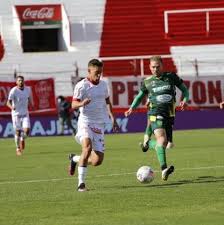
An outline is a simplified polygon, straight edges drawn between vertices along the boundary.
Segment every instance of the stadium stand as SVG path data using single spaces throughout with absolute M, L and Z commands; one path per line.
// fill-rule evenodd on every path
M 55 78 L 56 88 L 56 93 L 67 96 L 72 94 L 71 78 L 75 73 L 75 64 L 77 63 L 81 77 L 86 75 L 86 65 L 89 59 L 93 57 L 99 57 L 105 62 L 104 72 L 104 76 L 117 76 L 132 75 L 137 76 L 142 75 L 141 66 L 143 66 L 144 74 L 149 74 L 148 61 L 147 56 L 156 54 L 163 55 L 171 55 L 171 57 L 164 59 L 167 70 L 177 71 L 181 75 L 195 75 L 195 62 L 199 63 L 203 63 L 203 69 L 199 74 L 210 71 L 212 63 L 210 59 L 207 60 L 205 53 L 211 55 L 214 50 L 215 44 L 219 51 L 215 60 L 220 61 L 223 59 L 222 53 L 223 45 L 223 21 L 224 13 L 221 9 L 224 2 L 223 0 L 213 2 L 206 0 L 195 1 L 191 0 L 184 3 L 177 0 L 172 0 L 168 2 L 164 0 L 139 0 L 136 4 L 135 0 L 117 1 L 107 0 L 81 1 L 65 0 L 60 2 L 63 3 L 70 25 L 70 45 L 67 51 L 28 53 L 24 53 L 21 44 L 21 40 L 17 39 L 12 10 L 13 6 L 18 5 L 32 4 L 32 1 L 25 0 L 21 1 L 14 1 L 14 5 L 8 1 L 4 1 L 1 5 L 0 11 L 2 26 L 2 38 L 4 41 L 4 56 L 1 61 L 0 68 L 0 73 L 1 79 L 13 79 L 13 74 L 15 69 L 27 78 L 42 78 L 51 76 Z M 165 12 L 169 12 L 175 10 L 198 10 L 202 8 L 202 12 L 196 12 L 197 20 L 195 20 L 194 14 L 187 13 L 183 14 L 168 13 L 168 32 L 166 32 L 165 21 Z M 206 14 L 203 10 L 213 8 L 221 10 L 209 13 L 209 33 L 206 29 Z M 46 3 L 48 4 L 59 4 L 57 0 L 50 0 Z M 43 0 L 39 0 L 37 4 L 46 4 Z M 218 69 L 213 71 L 215 75 L 218 70 L 220 74 L 222 70 Z M 114 60 L 117 57 L 124 57 L 126 58 Z M 141 56 L 145 59 L 141 62 Z M 109 59 L 113 56 L 113 60 Z
M 96 17 L 98 20 L 97 24 L 102 24 L 104 10 L 105 0 L 96 1 L 90 2 L 86 0 L 81 2 L 79 1 L 75 2 L 71 0 L 63 1 L 67 15 L 70 19 L 71 31 L 71 48 L 67 51 L 49 52 L 23 53 L 20 41 L 16 36 L 16 31 L 13 23 L 15 18 L 13 18 L 12 10 L 13 6 L 11 2 L 5 1 L 1 4 L 0 12 L 2 23 L 2 28 L 5 47 L 5 55 L 1 62 L 0 67 L 1 72 L 0 73 L 1 80 L 8 80 L 13 79 L 14 70 L 16 69 L 18 73 L 23 74 L 26 79 L 30 79 L 52 77 L 55 79 L 56 91 L 56 95 L 72 96 L 71 76 L 74 76 L 75 72 L 75 68 L 74 64 L 78 64 L 81 76 L 85 76 L 87 63 L 90 58 L 99 56 L 100 37 L 101 31 L 99 26 L 98 29 L 99 36 L 93 40 L 83 40 L 81 41 L 77 40 L 77 34 L 79 34 L 78 28 L 74 25 L 76 21 L 85 21 L 88 28 L 87 20 L 92 20 Z M 30 1 L 23 0 L 25 1 L 15 1 L 14 4 L 25 5 L 36 5 Z M 53 0 L 48 0 L 47 4 L 55 4 L 59 1 Z M 39 0 L 37 4 L 46 4 L 46 3 L 46 1 Z M 90 38 L 93 33 L 90 33 L 93 28 L 91 28 L 88 34 Z M 88 7 L 86 7 L 88 3 Z

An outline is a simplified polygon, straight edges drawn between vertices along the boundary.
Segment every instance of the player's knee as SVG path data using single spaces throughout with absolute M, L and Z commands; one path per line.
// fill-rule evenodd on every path
M 162 136 L 161 135 L 158 139 L 157 137 L 157 142 L 160 146 L 161 145 L 165 147 L 167 145 L 167 141 L 166 137 Z
M 102 164 L 103 160 L 99 159 L 97 160 L 92 162 L 92 166 L 98 166 Z

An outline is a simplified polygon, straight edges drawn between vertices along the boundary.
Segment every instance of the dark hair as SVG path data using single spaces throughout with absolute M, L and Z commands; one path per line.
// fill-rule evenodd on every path
M 18 75 L 17 77 L 16 75 L 16 80 L 18 80 L 20 78 L 24 80 L 24 77 L 20 75 Z
M 61 95 L 60 95 L 56 98 L 58 99 L 65 100 L 65 98 Z
M 91 66 L 103 67 L 103 62 L 97 59 L 93 59 L 89 61 L 88 66 L 88 67 Z

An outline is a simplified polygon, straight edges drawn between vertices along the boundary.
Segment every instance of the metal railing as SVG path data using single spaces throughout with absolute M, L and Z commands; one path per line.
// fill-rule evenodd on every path
M 164 11 L 164 30 L 166 35 L 168 35 L 169 31 L 169 16 L 170 14 L 174 14 L 191 13 L 197 13 L 201 12 L 206 14 L 206 33 L 209 33 L 210 31 L 210 12 L 219 12 L 223 11 L 224 14 L 224 8 L 204 8 L 202 9 L 193 9 L 177 10 L 170 10 Z
M 141 56 L 128 56 L 112 57 L 101 57 L 99 58 L 103 61 L 115 61 L 130 60 L 130 61 L 133 60 L 133 61 L 135 60 L 139 60 L 140 62 L 140 75 L 143 76 L 147 75 L 146 73 L 145 75 L 144 66 L 144 61 L 145 59 L 149 59 L 153 56 L 151 55 L 143 55 Z M 172 60 L 172 56 L 170 55 L 161 55 L 162 58 L 171 58 Z M 179 61 L 179 66 L 181 69 L 181 61 Z

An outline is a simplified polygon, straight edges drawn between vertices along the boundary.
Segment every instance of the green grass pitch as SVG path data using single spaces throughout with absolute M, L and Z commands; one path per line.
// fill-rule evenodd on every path
M 73 152 L 80 153 L 80 147 L 71 136 L 57 137 L 28 138 L 24 155 L 18 158 L 15 154 L 14 139 L 0 139 L 0 225 L 152 225 L 190 225 L 222 225 L 224 220 L 224 129 L 209 129 L 207 130 L 175 131 L 174 137 L 175 148 L 167 152 L 168 164 L 175 164 L 175 171 L 166 182 L 161 180 L 161 174 L 155 152 L 151 151 L 146 153 L 140 151 L 138 144 L 142 139 L 143 134 L 124 134 L 106 135 L 106 150 L 104 164 L 98 167 L 88 167 L 87 184 L 90 191 L 83 193 L 77 192 L 77 175 L 69 177 L 67 173 L 68 163 L 68 153 Z M 149 165 L 157 172 L 154 181 L 149 184 L 141 184 L 136 179 L 136 170 L 143 165 Z

